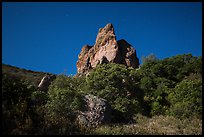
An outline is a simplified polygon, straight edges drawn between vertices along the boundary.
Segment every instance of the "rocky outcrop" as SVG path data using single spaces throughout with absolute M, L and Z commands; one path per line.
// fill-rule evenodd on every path
M 110 122 L 111 118 L 111 115 L 112 111 L 111 107 L 106 100 L 89 94 L 85 96 L 85 100 L 87 108 L 88 109 L 84 112 L 80 112 L 77 118 L 77 120 L 80 126 L 85 127 L 95 127 L 103 123 L 105 123 Z
M 109 63 L 114 63 L 123 64 L 130 67 L 137 68 L 139 65 L 139 61 L 136 55 L 136 51 L 129 43 L 124 40 L 122 40 L 116 41 L 116 38 L 113 25 L 109 23 L 104 28 L 100 28 L 94 46 L 85 45 L 82 49 L 80 54 L 78 55 L 77 68 L 77 72 L 81 74 L 86 74 L 90 69 L 95 68 L 98 64 Z
M 41 81 L 38 86 L 38 89 L 42 91 L 47 91 L 49 86 L 51 83 L 56 77 L 55 75 L 45 75 L 41 80 Z

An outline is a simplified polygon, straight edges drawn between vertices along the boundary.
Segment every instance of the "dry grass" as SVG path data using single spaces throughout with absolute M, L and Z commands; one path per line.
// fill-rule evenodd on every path
M 93 130 L 92 130 L 91 134 L 108 135 L 201 135 L 202 133 L 202 120 L 195 118 L 182 120 L 175 118 L 171 116 L 155 116 L 151 118 L 147 118 L 147 117 L 141 115 L 137 115 L 135 118 L 137 122 L 138 123 L 126 125 L 104 125 L 100 127 Z

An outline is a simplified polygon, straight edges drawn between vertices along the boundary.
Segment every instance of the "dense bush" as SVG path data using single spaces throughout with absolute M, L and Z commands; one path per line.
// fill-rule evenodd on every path
M 122 117 L 127 120 L 130 119 L 133 114 L 141 112 L 142 109 L 138 98 L 143 98 L 139 96 L 142 95 L 140 90 L 137 86 L 137 84 L 132 81 L 130 76 L 130 72 L 133 71 L 131 68 L 127 68 L 126 66 L 118 64 L 104 64 L 97 66 L 89 75 L 86 79 L 88 88 L 88 90 L 90 93 L 105 99 L 109 102 L 112 107 L 119 112 L 123 112 Z M 119 121 L 123 118 L 119 117 L 118 116 L 118 123 Z M 127 94 L 131 94 L 130 96 Z M 116 115 L 119 116 L 117 115 L 119 114 L 114 114 Z
M 140 87 L 144 92 L 144 99 L 148 107 L 145 111 L 146 111 L 148 115 L 152 116 L 161 114 L 165 115 L 168 110 L 170 109 L 170 105 L 173 105 L 172 100 L 170 101 L 168 97 L 170 92 L 170 91 L 174 90 L 176 85 L 178 89 L 178 86 L 177 84 L 181 82 L 185 79 L 187 78 L 189 79 L 194 77 L 196 79 L 201 79 L 202 71 L 202 62 L 201 57 L 194 57 L 190 54 L 182 54 L 184 55 L 179 55 L 171 57 L 172 58 L 167 58 L 163 60 L 154 59 L 150 61 L 146 61 L 145 63 L 141 65 L 140 69 L 136 72 L 138 72 L 140 77 L 136 76 L 139 81 Z M 180 96 L 181 99 L 185 100 L 185 96 Z M 196 96 L 197 99 L 200 100 L 201 96 Z M 170 95 L 173 96 L 177 96 L 174 94 Z M 185 85 L 183 87 L 188 88 Z M 171 109 L 173 109 L 172 106 Z
M 43 133 L 50 134 L 74 134 L 74 131 L 76 131 L 77 125 L 75 124 L 76 112 L 77 110 L 81 110 L 84 108 L 84 104 L 83 100 L 82 95 L 77 87 L 81 84 L 75 80 L 75 78 L 64 76 L 66 75 L 59 75 L 52 83 L 49 87 L 48 94 L 48 100 L 44 108 L 44 114 L 45 114 L 44 118 L 45 122 L 44 129 Z
M 171 90 L 171 91 L 168 96 L 168 98 L 171 104 L 170 110 L 169 111 L 170 115 L 181 118 L 188 118 L 193 116 L 202 117 L 202 82 L 200 79 L 197 79 L 193 80 L 184 80 L 177 84 L 175 88 Z

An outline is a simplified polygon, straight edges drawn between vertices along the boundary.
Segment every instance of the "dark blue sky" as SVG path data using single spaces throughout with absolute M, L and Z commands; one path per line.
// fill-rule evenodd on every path
M 162 59 L 180 54 L 185 54 L 192 53 L 193 56 L 202 56 L 202 2 L 166 2 L 162 3 L 158 2 L 126 2 L 83 2 L 65 2 L 53 2 L 38 2 L 2 2 L 2 63 L 13 65 L 19 67 L 36 71 L 50 72 L 56 74 L 76 74 L 76 63 L 78 59 L 78 55 L 85 44 L 94 45 L 98 29 L 103 27 L 108 23 L 112 23 L 115 30 L 117 40 L 124 39 L 134 47 L 141 62 L 142 56 L 146 56 L 152 53 L 156 55 L 160 59 Z

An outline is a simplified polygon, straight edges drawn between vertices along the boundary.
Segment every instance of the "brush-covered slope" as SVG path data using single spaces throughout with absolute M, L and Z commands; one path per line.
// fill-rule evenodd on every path
M 51 76 L 51 73 L 41 72 L 36 71 L 28 70 L 21 68 L 5 64 L 2 64 L 2 75 L 6 75 L 12 78 L 18 78 L 29 81 L 32 85 L 33 84 L 36 88 L 37 86 L 40 82 L 42 78 L 43 78 L 45 74 L 50 74 Z

